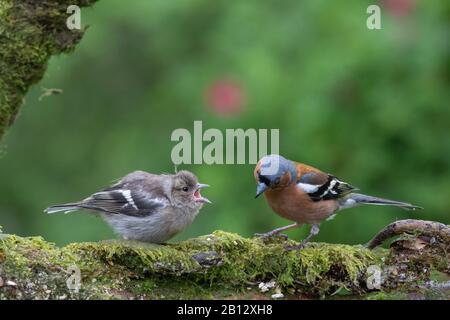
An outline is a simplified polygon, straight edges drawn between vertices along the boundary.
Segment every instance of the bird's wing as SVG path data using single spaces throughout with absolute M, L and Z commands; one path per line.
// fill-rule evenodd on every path
M 147 176 L 137 176 L 130 179 L 126 177 L 114 185 L 92 195 L 78 204 L 78 206 L 87 209 L 116 214 L 122 214 L 134 216 L 147 216 L 164 207 L 169 204 L 169 202 L 162 187 L 160 179 L 155 175 L 149 175 Z
M 311 171 L 300 175 L 297 180 L 297 186 L 301 189 L 308 194 L 313 201 L 336 199 L 343 197 L 351 192 L 352 192 L 358 189 L 349 184 L 342 181 L 332 175 L 318 171 L 316 172 Z
M 166 199 L 149 197 L 128 189 L 119 189 L 117 190 L 103 191 L 95 193 L 77 205 L 78 207 L 98 211 L 116 214 L 122 214 L 134 216 L 146 216 L 167 205 Z

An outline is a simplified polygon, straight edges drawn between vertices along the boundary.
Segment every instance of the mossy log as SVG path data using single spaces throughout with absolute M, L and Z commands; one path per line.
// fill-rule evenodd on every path
M 77 5 L 81 7 L 89 6 L 98 0 L 0 0 L 0 140 L 4 134 L 7 128 L 14 122 L 24 98 L 29 88 L 43 77 L 49 58 L 53 55 L 71 52 L 83 36 L 83 30 L 69 30 L 66 25 L 66 21 L 69 16 L 67 9 L 69 5 Z
M 115 240 L 93 243 L 75 243 L 59 248 L 39 237 L 24 238 L 12 235 L 2 235 L 0 242 L 0 299 L 205 299 L 228 298 L 270 299 L 275 297 L 289 299 L 322 298 L 362 298 L 366 299 L 413 298 L 449 298 L 449 277 L 450 271 L 448 257 L 449 239 L 443 239 L 438 236 L 429 237 L 421 234 L 403 235 L 391 245 L 389 249 L 379 248 L 371 250 L 364 246 L 352 246 L 339 244 L 311 243 L 301 250 L 290 251 L 285 248 L 296 243 L 279 237 L 264 243 L 260 238 L 244 238 L 236 234 L 217 231 L 211 234 L 174 244 L 155 245 Z M 79 286 L 70 286 L 73 270 L 79 270 Z M 381 271 L 380 286 L 376 283 L 376 269 Z

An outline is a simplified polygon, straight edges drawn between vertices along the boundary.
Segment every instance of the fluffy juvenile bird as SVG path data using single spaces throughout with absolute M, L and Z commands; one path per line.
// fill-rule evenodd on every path
M 180 171 L 174 175 L 165 174 L 157 175 L 141 171 L 135 171 L 125 176 L 112 186 L 94 194 L 79 202 L 51 206 L 44 211 L 50 214 L 58 212 L 69 212 L 81 209 L 86 209 L 98 213 L 119 235 L 128 240 L 135 240 L 153 243 L 163 243 L 190 225 L 204 204 L 211 202 L 200 194 L 200 190 L 209 185 L 198 183 L 197 177 L 189 171 Z
M 333 218 L 334 214 L 340 210 L 354 207 L 361 204 L 383 205 L 394 206 L 409 210 L 423 209 L 408 203 L 384 199 L 357 193 L 358 189 L 340 180 L 334 176 L 307 165 L 288 160 L 279 155 L 269 155 L 262 158 L 257 164 L 254 171 L 254 175 L 257 182 L 257 188 L 256 197 L 264 193 L 269 206 L 279 215 L 289 220 L 295 221 L 295 223 L 275 229 L 259 236 L 269 237 L 291 228 L 299 227 L 304 224 L 312 225 L 309 235 L 304 239 L 298 248 L 302 247 L 306 242 L 319 233 L 319 226 L 322 221 Z

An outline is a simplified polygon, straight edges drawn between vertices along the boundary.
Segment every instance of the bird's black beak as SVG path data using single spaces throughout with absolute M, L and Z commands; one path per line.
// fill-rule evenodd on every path
M 257 186 L 256 194 L 255 198 L 257 198 L 259 196 L 268 188 L 266 184 L 261 182 L 259 182 Z

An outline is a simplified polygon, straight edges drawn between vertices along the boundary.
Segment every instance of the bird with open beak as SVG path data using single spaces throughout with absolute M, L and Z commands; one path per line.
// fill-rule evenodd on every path
M 69 212 L 81 209 L 85 209 L 98 214 L 121 236 L 125 239 L 154 243 L 163 243 L 183 230 L 192 223 L 204 203 L 211 203 L 208 199 L 201 195 L 201 190 L 209 185 L 198 183 L 197 177 L 189 171 L 180 171 L 175 174 L 165 174 L 157 175 L 141 171 L 136 171 L 127 175 L 111 186 L 90 196 L 82 201 L 52 206 L 45 210 L 48 214 L 59 212 Z
M 393 206 L 408 210 L 423 209 L 408 203 L 384 199 L 357 193 L 357 189 L 349 184 L 342 181 L 330 174 L 325 173 L 313 167 L 286 159 L 279 155 L 269 155 L 262 158 L 255 167 L 254 174 L 257 184 L 256 198 L 264 193 L 266 199 L 270 207 L 279 215 L 295 223 L 259 235 L 265 238 L 273 236 L 285 230 L 308 224 L 312 226 L 309 234 L 297 248 L 300 248 L 319 232 L 319 226 L 322 221 L 332 219 L 335 213 L 343 209 L 350 208 L 363 204 Z

